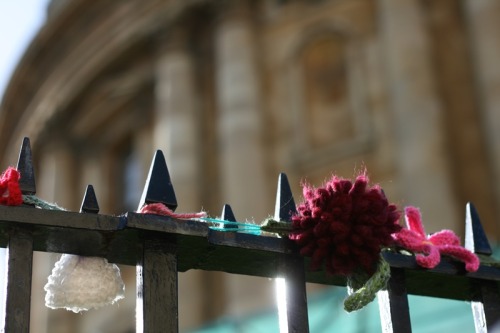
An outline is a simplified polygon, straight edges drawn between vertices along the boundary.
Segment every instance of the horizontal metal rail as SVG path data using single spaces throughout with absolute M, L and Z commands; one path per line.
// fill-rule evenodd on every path
M 213 230 L 206 221 L 184 220 L 163 216 L 130 212 L 120 216 L 100 215 L 93 188 L 88 188 L 84 197 L 81 212 L 46 210 L 24 205 L 15 207 L 0 206 L 0 246 L 8 249 L 7 299 L 4 332 L 29 333 L 31 273 L 33 251 L 64 253 L 107 258 L 111 263 L 137 266 L 137 332 L 178 332 L 177 283 L 178 273 L 192 269 L 208 270 L 272 278 L 283 277 L 288 281 L 287 332 L 308 332 L 307 302 L 305 292 L 305 282 L 342 286 L 346 285 L 345 277 L 328 275 L 323 271 L 310 272 L 306 269 L 310 263 L 299 256 L 295 244 L 286 238 Z M 387 290 L 378 293 L 384 332 L 411 332 L 411 326 L 407 298 L 407 294 L 471 301 L 477 332 L 487 332 L 500 318 L 500 298 L 499 293 L 500 267 L 482 264 L 477 272 L 467 273 L 462 263 L 444 258 L 435 269 L 424 269 L 417 265 L 415 257 L 391 252 L 383 252 L 384 258 L 390 264 L 392 274 Z M 156 153 L 141 203 L 162 202 L 175 209 L 177 205 L 162 152 Z M 467 227 L 468 247 L 478 244 L 479 254 L 490 255 L 491 251 L 478 217 L 472 205 L 467 205 Z M 286 176 L 280 175 L 275 217 L 286 220 L 295 207 Z M 22 190 L 31 194 L 35 192 L 34 177 L 31 168 L 29 140 L 21 148 L 19 169 L 22 174 L 32 174 L 30 182 L 21 184 Z M 225 204 L 223 212 L 224 219 L 235 220 L 231 208 Z M 165 186 L 157 187 L 159 178 Z

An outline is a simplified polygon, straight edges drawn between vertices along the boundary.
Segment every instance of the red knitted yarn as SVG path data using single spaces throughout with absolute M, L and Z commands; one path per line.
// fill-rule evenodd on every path
M 21 205 L 23 201 L 22 195 L 19 184 L 20 174 L 14 167 L 10 167 L 0 176 L 0 204 L 12 206 Z
M 165 205 L 161 203 L 154 203 L 145 205 L 141 208 L 140 213 L 147 214 L 154 214 L 168 216 L 175 218 L 183 219 L 200 218 L 207 216 L 206 212 L 188 213 L 176 213 L 169 208 Z
M 305 201 L 298 206 L 298 214 L 292 218 L 294 232 L 289 237 L 300 246 L 300 254 L 311 258 L 311 269 L 316 270 L 324 265 L 328 273 L 335 274 L 348 275 L 360 269 L 368 273 L 373 273 L 379 259 L 379 255 L 382 247 L 389 246 L 393 241 L 391 234 L 399 231 L 401 227 L 398 222 L 400 213 L 394 204 L 390 204 L 380 186 L 376 185 L 372 187 L 368 186 L 369 178 L 364 174 L 360 174 L 353 182 L 335 176 L 322 187 L 316 188 L 304 186 L 303 191 Z

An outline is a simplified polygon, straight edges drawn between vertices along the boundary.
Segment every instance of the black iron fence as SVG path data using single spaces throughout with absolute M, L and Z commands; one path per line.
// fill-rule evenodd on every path
M 305 269 L 307 262 L 298 254 L 294 244 L 285 238 L 212 230 L 207 223 L 195 220 L 180 220 L 170 217 L 130 212 L 122 216 L 111 216 L 98 214 L 99 209 L 93 190 L 89 187 L 84 197 L 80 212 L 37 209 L 28 205 L 12 207 L 0 206 L 0 245 L 7 248 L 6 310 L 4 332 L 29 333 L 32 265 L 33 251 L 66 253 L 107 258 L 110 262 L 137 266 L 137 332 L 178 332 L 178 301 L 177 289 L 178 273 L 192 269 L 209 270 L 272 278 L 280 277 L 286 280 L 286 327 L 282 331 L 302 333 L 309 331 L 305 282 L 345 286 L 345 278 L 327 275 L 323 272 L 310 272 Z M 423 269 L 417 265 L 414 257 L 388 252 L 383 255 L 391 267 L 391 276 L 387 288 L 378 294 L 383 332 L 412 332 L 407 294 L 470 301 L 477 332 L 491 332 L 500 318 L 500 296 L 499 291 L 500 269 L 494 265 L 482 264 L 476 272 L 466 273 L 462 263 L 444 259 L 435 269 Z M 177 204 L 163 155 L 159 150 L 154 158 L 141 203 L 163 203 L 174 210 Z M 474 207 L 470 203 L 466 208 L 466 246 L 472 251 L 485 257 L 490 256 L 492 252 Z M 26 138 L 20 152 L 18 168 L 22 175 L 20 184 L 23 194 L 34 194 L 36 190 L 29 142 Z M 296 209 L 286 176 L 281 173 L 278 183 L 275 218 L 290 221 L 289 213 Z M 225 205 L 222 218 L 228 220 L 234 219 L 230 206 Z

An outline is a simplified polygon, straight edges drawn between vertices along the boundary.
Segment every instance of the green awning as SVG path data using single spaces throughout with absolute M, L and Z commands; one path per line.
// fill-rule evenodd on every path
M 309 296 L 308 307 L 311 333 L 341 332 L 346 333 L 373 333 L 381 332 L 377 300 L 361 310 L 351 314 L 344 312 L 342 302 L 346 295 L 346 289 L 339 287 L 331 287 Z M 475 332 L 470 303 L 461 301 L 454 301 L 427 297 L 409 296 L 410 313 L 413 333 L 440 333 L 444 332 L 463 333 Z M 268 333 L 279 332 L 277 314 L 276 309 L 271 309 L 243 317 L 226 317 L 204 327 L 188 332 L 191 333 Z

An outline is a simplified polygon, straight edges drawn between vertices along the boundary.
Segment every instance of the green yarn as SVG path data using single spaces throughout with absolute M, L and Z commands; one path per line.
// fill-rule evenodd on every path
M 495 267 L 500 267 L 500 261 L 488 255 L 478 254 L 477 254 L 480 260 L 482 266 L 483 265 Z
M 344 301 L 344 309 L 348 312 L 352 312 L 362 308 L 374 300 L 378 291 L 385 288 L 390 277 L 390 265 L 382 258 L 381 258 L 377 267 L 377 271 L 370 277 L 366 280 L 364 277 L 355 275 L 348 277 L 348 286 L 349 296 Z
M 55 204 L 47 202 L 41 199 L 34 195 L 23 195 L 23 203 L 31 205 L 33 205 L 42 209 L 51 210 L 55 210 L 64 211 L 67 210 Z
M 292 223 L 285 221 L 278 221 L 272 218 L 268 218 L 264 220 L 260 226 L 260 230 L 268 232 L 275 233 L 283 237 L 284 237 L 291 233 L 293 229 L 292 227 Z

